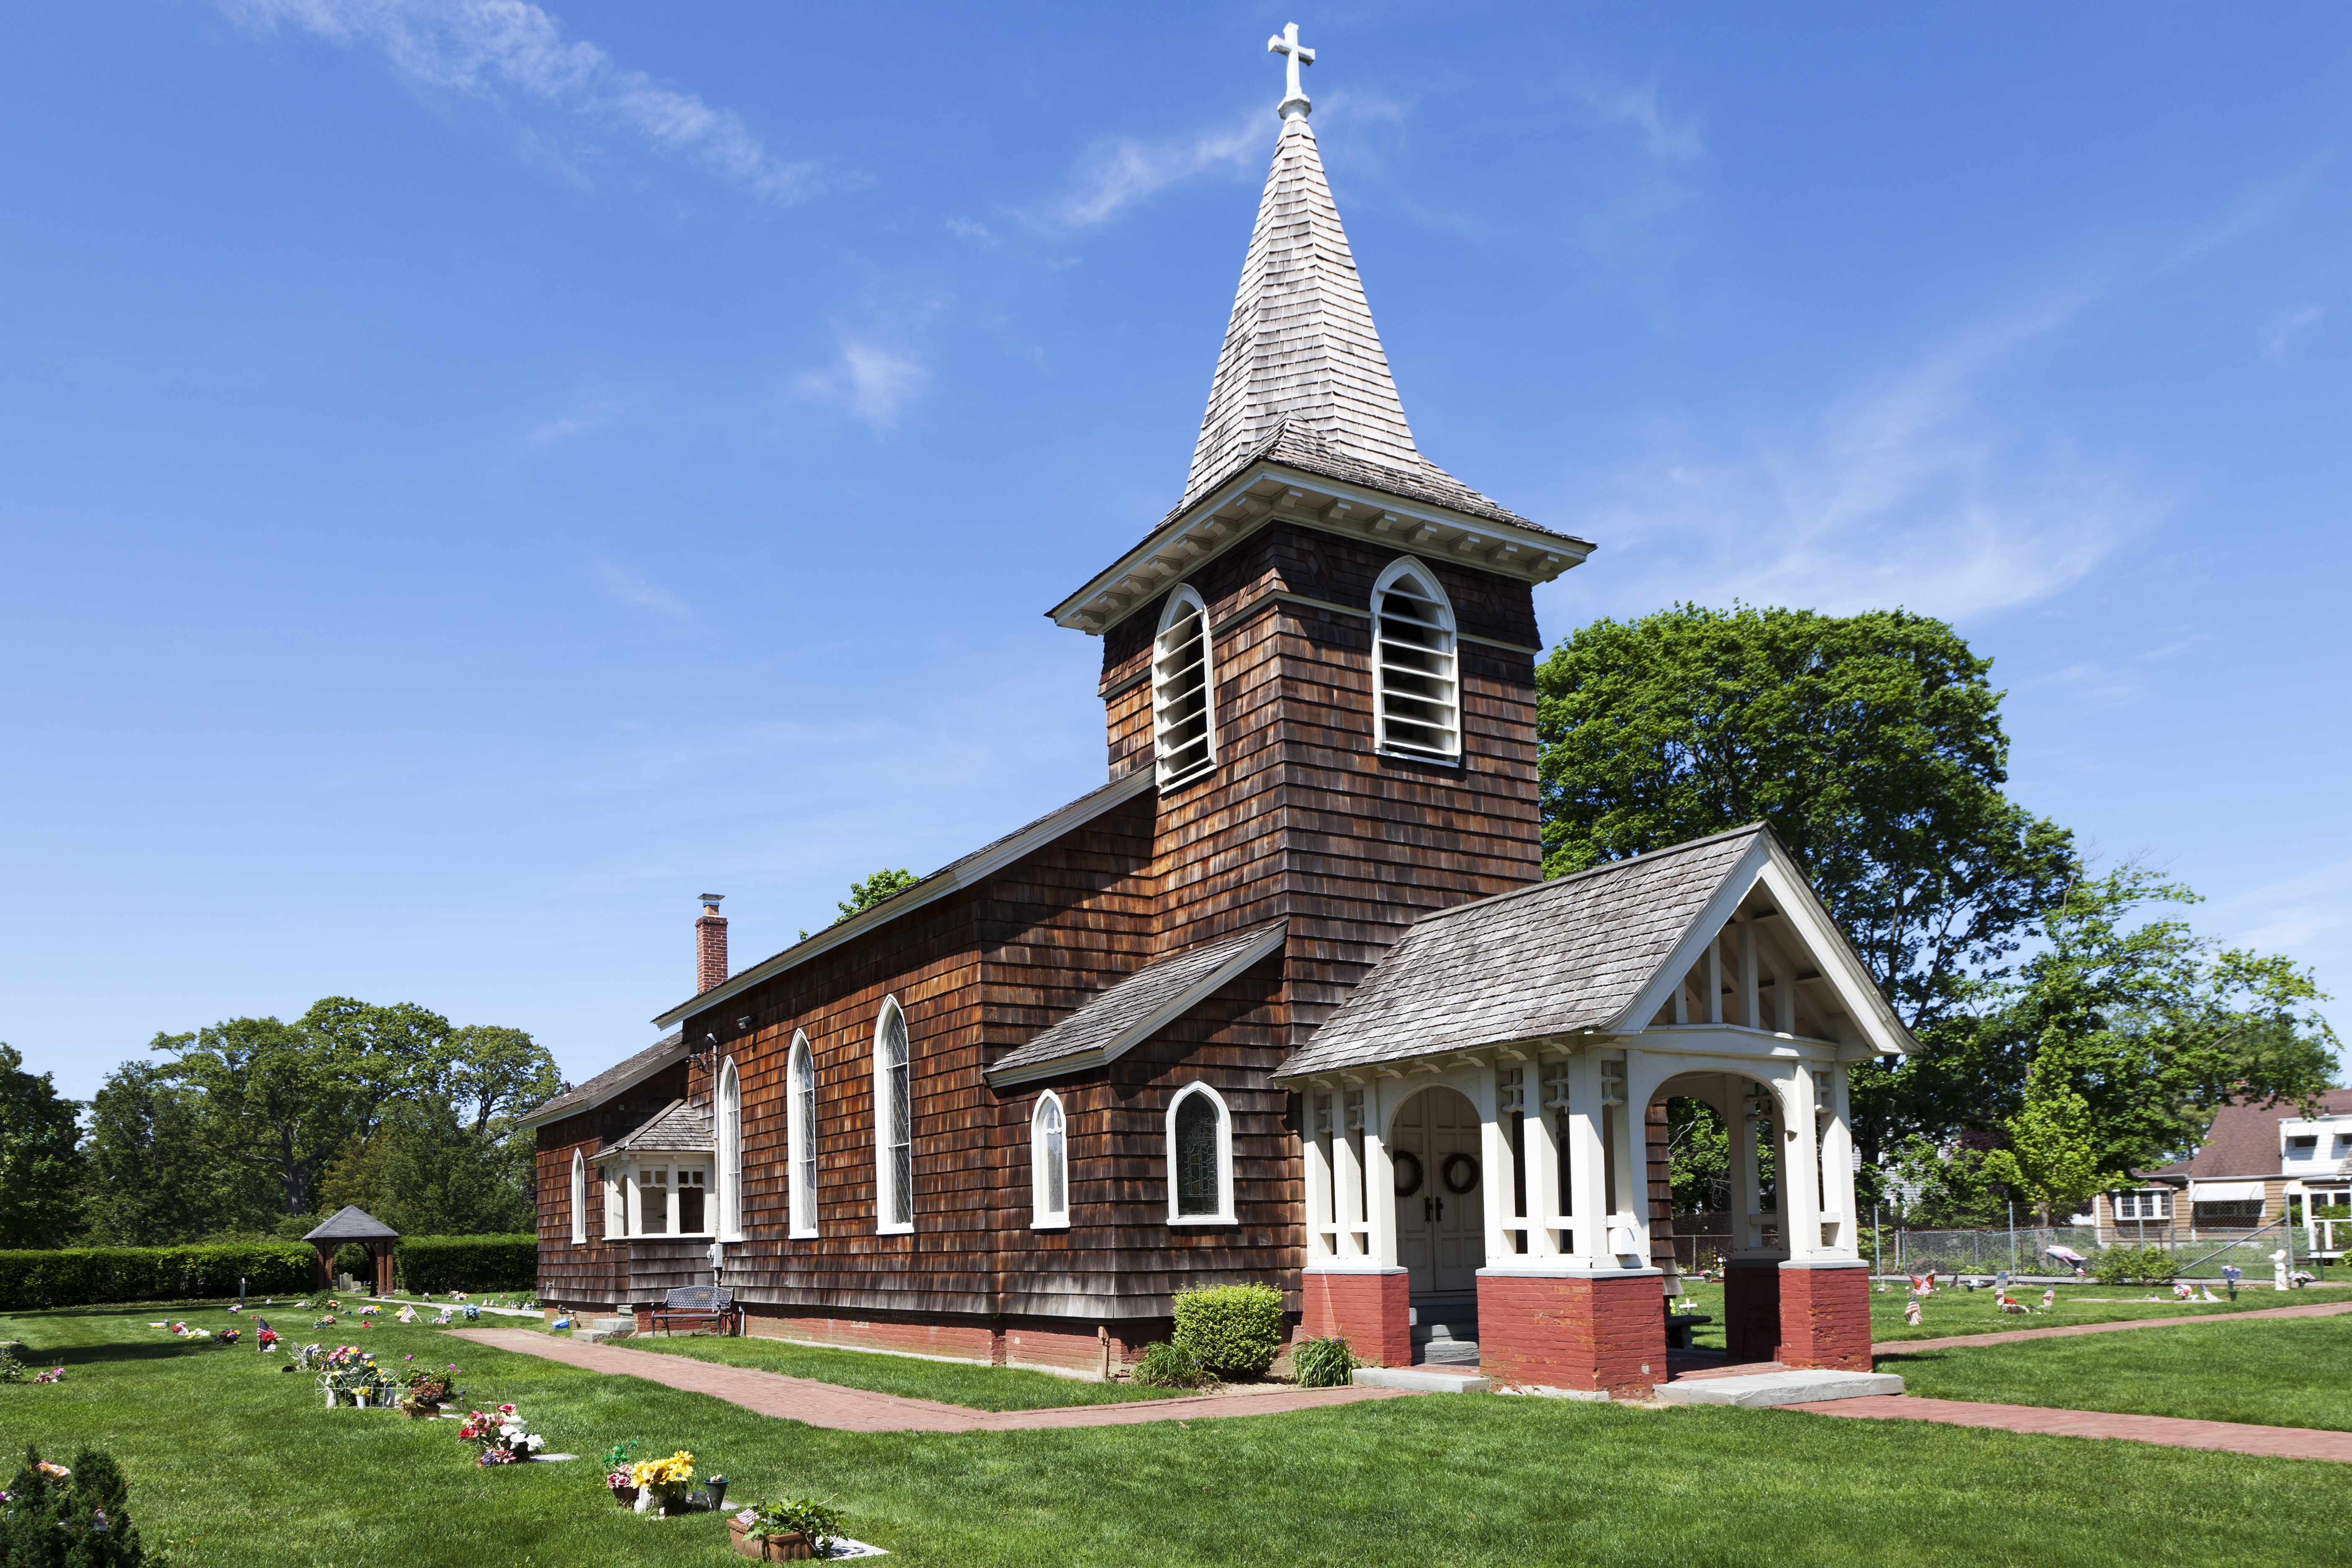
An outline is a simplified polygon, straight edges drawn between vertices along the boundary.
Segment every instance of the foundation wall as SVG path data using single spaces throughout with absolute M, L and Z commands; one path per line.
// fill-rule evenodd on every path
M 1660 1276 L 1653 1272 L 1593 1279 L 1482 1273 L 1478 1277 L 1478 1339 L 1481 1373 L 1501 1385 L 1605 1393 L 1612 1398 L 1643 1399 L 1667 1376 L 1664 1295 Z
M 1869 1280 L 1866 1264 L 1844 1268 L 1783 1268 L 1777 1269 L 1781 1339 L 1779 1358 L 1786 1366 L 1869 1372 L 1872 1368 Z
M 746 1333 L 816 1345 L 933 1357 L 975 1363 L 1040 1367 L 1098 1376 L 1124 1372 L 1139 1356 L 1147 1343 L 1169 1339 L 1172 1325 L 1164 1320 L 1129 1321 L 1116 1325 L 1086 1326 L 1060 1320 L 895 1317 L 884 1314 L 853 1316 L 796 1311 L 755 1306 L 746 1309 Z
M 1385 1367 L 1404 1368 L 1412 1364 L 1409 1277 L 1403 1269 L 1377 1273 L 1307 1272 L 1302 1278 L 1303 1310 L 1299 1331 L 1313 1337 L 1345 1336 L 1358 1360 Z

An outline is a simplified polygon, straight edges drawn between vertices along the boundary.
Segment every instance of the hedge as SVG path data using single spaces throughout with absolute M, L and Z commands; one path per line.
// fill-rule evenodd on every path
M 172 1300 L 234 1294 L 242 1276 L 249 1293 L 266 1295 L 304 1292 L 316 1284 L 317 1255 L 305 1244 L 265 1242 L 142 1248 L 107 1247 L 0 1251 L 0 1311 L 141 1300 Z
M 396 1268 L 402 1286 L 413 1292 L 462 1290 L 522 1290 L 535 1288 L 539 1243 L 534 1233 L 502 1235 L 404 1237 L 395 1246 Z
M 1205 1370 L 1221 1376 L 1237 1373 L 1253 1377 L 1265 1373 L 1283 1344 L 1284 1307 L 1281 1290 L 1265 1284 L 1243 1284 L 1202 1289 L 1178 1293 L 1173 1300 L 1173 1342 L 1192 1355 Z

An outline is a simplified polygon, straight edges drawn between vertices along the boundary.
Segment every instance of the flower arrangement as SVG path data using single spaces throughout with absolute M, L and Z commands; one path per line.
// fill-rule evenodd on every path
M 614 1444 L 604 1456 L 605 1483 L 616 1500 L 625 1506 L 634 1503 L 638 1494 L 630 1457 L 635 1444 L 634 1439 Z
M 314 1321 L 312 1327 L 317 1328 L 330 1328 L 337 1325 L 337 1319 L 333 1314 L 329 1314 Z
M 274 1351 L 279 1337 L 275 1330 L 265 1323 L 258 1328 L 257 1342 L 258 1349 L 264 1352 Z
M 62 1381 L 65 1370 L 62 1364 L 36 1374 L 31 1381 L 36 1384 L 56 1384 Z
M 215 1337 L 224 1345 L 233 1347 L 238 1342 L 241 1337 L 240 1331 L 235 1328 L 227 1328 L 218 1331 Z
M 687 1488 L 694 1476 L 692 1453 L 678 1449 L 668 1458 L 638 1462 L 630 1467 L 630 1478 L 639 1491 L 635 1506 L 638 1512 L 659 1511 L 666 1515 L 682 1510 Z
M 469 1411 L 459 1431 L 459 1438 L 476 1443 L 479 1449 L 476 1463 L 486 1466 L 509 1464 L 530 1459 L 546 1445 L 543 1436 L 532 1433 L 514 1405 L 499 1405 L 493 1412 Z
M 37 1461 L 36 1467 L 38 1471 L 54 1480 L 65 1480 L 70 1479 L 71 1471 L 67 1467 L 47 1461 Z
M 448 1363 L 445 1372 L 422 1369 L 408 1373 L 406 1384 L 406 1391 L 402 1402 L 402 1409 L 414 1417 L 422 1417 L 437 1414 L 440 1406 L 454 1395 L 459 1371 L 456 1363 Z
M 413 1306 L 404 1305 L 394 1316 L 397 1321 L 404 1324 L 413 1323 L 418 1321 L 419 1315 Z

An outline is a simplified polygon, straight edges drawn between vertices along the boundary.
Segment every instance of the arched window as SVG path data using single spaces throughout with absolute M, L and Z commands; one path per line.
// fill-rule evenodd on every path
M 1441 585 L 1423 564 L 1407 556 L 1391 563 L 1379 577 L 1372 595 L 1376 747 L 1383 751 L 1454 762 L 1460 755 L 1459 686 L 1454 613 Z
M 569 1200 L 571 1237 L 574 1245 L 584 1244 L 587 1239 L 586 1185 L 586 1168 L 583 1151 L 575 1148 L 570 1176 Z
M 789 1056 L 788 1075 L 787 1163 L 789 1176 L 790 1232 L 793 1237 L 814 1237 L 818 1230 L 816 1083 L 812 1053 L 804 1034 L 795 1031 Z
M 1057 1096 L 1050 1090 L 1041 1093 L 1031 1121 L 1033 1199 L 1033 1227 L 1061 1228 L 1068 1226 L 1066 1128 L 1063 1108 Z
M 1214 1089 L 1197 1082 L 1178 1092 L 1167 1112 L 1167 1158 L 1171 1224 L 1234 1223 L 1230 1118 L 1226 1106 Z
M 1153 729 L 1159 783 L 1162 788 L 1194 778 L 1214 766 L 1213 682 L 1205 605 L 1200 595 L 1189 585 L 1181 585 L 1169 595 L 1155 643 L 1152 670 Z
M 740 1090 L 739 1073 L 731 1057 L 722 1066 L 716 1101 L 716 1174 L 719 1184 L 719 1215 L 716 1231 L 722 1239 L 740 1239 L 742 1229 Z
M 874 1100 L 876 1110 L 877 1230 L 883 1233 L 904 1232 L 913 1229 L 909 1041 L 903 1013 L 895 998 L 886 998 L 877 1022 L 874 1055 Z

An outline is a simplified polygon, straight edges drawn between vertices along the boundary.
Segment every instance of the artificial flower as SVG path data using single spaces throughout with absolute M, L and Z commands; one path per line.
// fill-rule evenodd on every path
M 39 1461 L 36 1468 L 41 1472 L 59 1480 L 68 1479 L 72 1472 L 66 1467 L 48 1461 Z

